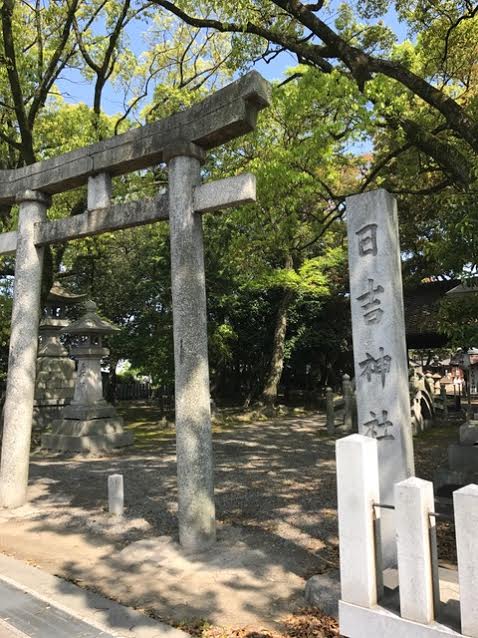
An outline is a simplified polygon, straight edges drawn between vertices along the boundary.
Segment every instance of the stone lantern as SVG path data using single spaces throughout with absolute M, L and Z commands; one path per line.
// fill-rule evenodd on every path
M 66 317 L 67 307 L 84 299 L 85 295 L 72 293 L 61 286 L 58 282 L 54 282 L 47 298 L 42 320 L 39 329 L 40 340 L 37 357 L 34 412 L 34 425 L 43 428 L 61 417 L 62 411 L 70 402 L 73 397 L 75 378 L 75 363 L 70 358 L 67 350 L 60 340 L 61 330 L 70 324 Z
M 86 313 L 79 319 L 63 329 L 61 333 L 70 335 L 73 340 L 70 353 L 78 362 L 77 373 L 72 402 L 63 411 L 62 419 L 52 427 L 52 433 L 43 435 L 42 440 L 43 447 L 59 450 L 80 452 L 84 451 L 97 452 L 133 444 L 133 434 L 123 429 L 123 420 L 118 415 L 114 407 L 103 398 L 101 360 L 109 354 L 108 348 L 103 347 L 102 340 L 104 336 L 116 332 L 120 329 L 96 315 L 96 304 L 89 300 L 85 305 Z

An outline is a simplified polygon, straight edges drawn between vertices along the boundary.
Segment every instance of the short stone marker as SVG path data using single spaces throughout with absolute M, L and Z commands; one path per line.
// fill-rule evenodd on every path
M 120 474 L 113 474 L 108 476 L 108 501 L 109 513 L 115 516 L 123 517 L 124 509 L 124 485 L 123 476 Z
M 381 503 L 394 505 L 394 485 L 414 474 L 414 466 L 408 381 L 408 367 L 406 346 L 397 208 L 394 198 L 383 189 L 347 198 L 347 214 L 350 279 L 355 374 L 357 398 L 359 433 L 377 440 L 378 450 Z M 381 523 L 381 538 L 383 566 L 388 567 L 396 563 L 396 549 L 394 515 L 389 511 L 384 511 Z

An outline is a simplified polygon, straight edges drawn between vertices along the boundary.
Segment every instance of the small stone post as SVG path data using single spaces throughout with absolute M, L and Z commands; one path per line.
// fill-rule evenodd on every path
M 423 624 L 430 624 L 434 618 L 434 602 L 431 558 L 429 514 L 434 511 L 434 496 L 432 483 L 415 477 L 411 477 L 395 485 L 396 520 L 397 526 L 397 549 L 399 580 L 400 608 L 402 618 Z
M 336 445 L 338 512 L 339 529 L 341 597 L 343 601 L 363 607 L 370 608 L 377 604 L 377 587 L 376 554 L 374 531 L 374 503 L 379 503 L 379 484 L 377 450 L 377 441 L 357 434 L 353 434 L 337 441 Z M 376 516 L 380 516 L 380 511 L 377 507 Z
M 478 485 L 469 485 L 458 490 L 453 493 L 458 566 L 460 593 L 461 627 L 461 633 L 472 638 L 478 638 L 478 599 L 477 595 L 478 581 Z
M 108 495 L 109 513 L 119 517 L 123 516 L 124 510 L 124 489 L 123 476 L 120 474 L 115 474 L 108 476 Z
M 352 432 L 353 426 L 353 393 L 351 381 L 349 374 L 343 374 L 342 384 L 344 400 L 344 428 L 346 432 Z
M 394 505 L 394 485 L 414 474 L 414 466 L 404 314 L 397 208 L 394 198 L 383 189 L 347 198 L 347 214 L 350 280 L 355 376 L 357 394 L 358 428 L 360 433 L 377 440 L 378 448 L 381 503 Z M 384 568 L 396 565 L 395 523 L 391 512 L 383 512 L 381 524 L 381 541 Z
M 35 223 L 46 220 L 46 211 L 50 201 L 49 197 L 38 191 L 26 191 L 16 199 L 20 205 L 18 228 L 18 239 L 15 264 L 15 276 L 6 396 L 4 412 L 4 425 L 0 472 L 0 507 L 15 508 L 26 503 L 34 399 L 40 306 L 41 284 L 43 261 L 43 248 L 36 248 L 34 242 Z
M 212 436 L 210 402 L 205 281 L 202 221 L 201 216 L 194 209 L 194 188 L 200 183 L 200 167 L 204 152 L 192 143 L 178 142 L 167 149 L 164 159 L 168 164 L 169 204 L 174 349 L 175 371 L 175 403 L 178 497 L 179 537 L 182 546 L 191 550 L 201 550 L 211 545 L 215 540 L 215 514 Z
M 443 414 L 445 419 L 448 419 L 448 406 L 446 389 L 446 385 L 442 384 L 444 385 L 441 385 L 440 391 L 443 403 Z
M 327 431 L 329 435 L 333 435 L 335 432 L 335 423 L 334 406 L 334 402 L 333 391 L 331 387 L 326 387 L 326 419 Z

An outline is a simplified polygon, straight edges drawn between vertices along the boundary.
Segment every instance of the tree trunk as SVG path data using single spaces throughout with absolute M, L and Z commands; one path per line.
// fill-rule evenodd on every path
M 278 309 L 276 317 L 276 322 L 274 334 L 272 355 L 265 383 L 259 400 L 269 406 L 274 405 L 277 399 L 278 391 L 278 386 L 282 375 L 284 362 L 285 339 L 287 327 L 288 311 L 293 298 L 293 292 L 289 289 L 284 289 L 282 297 Z M 287 255 L 286 262 L 286 269 L 292 269 L 292 258 Z

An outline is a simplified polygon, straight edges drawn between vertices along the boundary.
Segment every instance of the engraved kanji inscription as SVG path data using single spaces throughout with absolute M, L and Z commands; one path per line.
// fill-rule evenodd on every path
M 355 232 L 358 237 L 358 242 L 359 256 L 365 256 L 370 254 L 376 257 L 377 253 L 377 224 L 373 223 L 366 225 L 357 231 Z
M 389 433 L 389 429 L 393 427 L 393 423 L 388 418 L 388 410 L 382 410 L 382 418 L 380 421 L 375 412 L 370 411 L 370 415 L 372 419 L 364 423 L 365 435 L 380 440 L 394 440 L 395 436 Z
M 379 296 L 384 292 L 384 288 L 379 284 L 375 287 L 373 279 L 368 279 L 368 289 L 361 295 L 357 299 L 360 303 L 363 313 L 364 320 L 368 324 L 375 324 L 380 323 L 384 312 L 380 307 L 381 303 Z
M 386 375 L 390 372 L 392 357 L 384 354 L 384 347 L 379 347 L 379 355 L 377 358 L 373 357 L 370 353 L 366 352 L 366 359 L 358 363 L 362 369 L 361 376 L 366 376 L 368 381 L 372 381 L 372 376 L 376 374 L 381 376 L 382 387 L 385 386 Z

